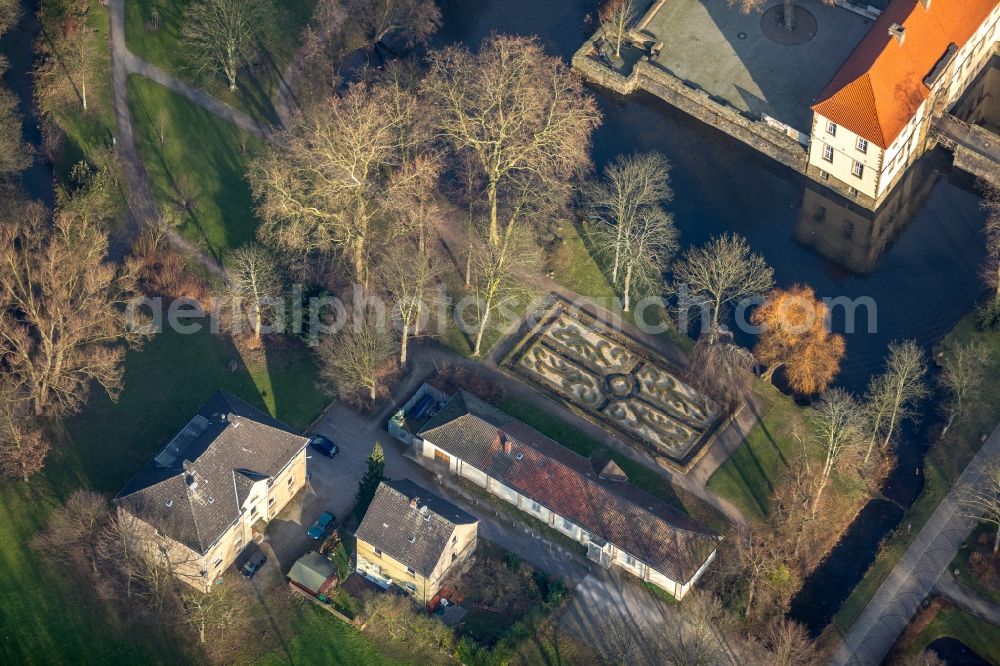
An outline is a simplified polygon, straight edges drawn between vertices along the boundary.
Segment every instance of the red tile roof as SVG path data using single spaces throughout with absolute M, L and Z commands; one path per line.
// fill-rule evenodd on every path
M 1000 0 L 931 0 L 929 9 L 925 9 L 919 0 L 893 0 L 820 95 L 820 101 L 812 107 L 815 112 L 852 131 L 876 145 L 886 149 L 911 119 L 930 92 L 924 81 L 952 43 L 961 48 L 991 13 Z M 902 45 L 888 32 L 893 24 L 902 25 L 905 35 Z

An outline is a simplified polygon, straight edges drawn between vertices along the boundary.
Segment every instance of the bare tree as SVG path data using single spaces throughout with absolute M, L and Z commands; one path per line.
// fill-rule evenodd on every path
M 531 300 L 534 294 L 533 287 L 524 277 L 533 273 L 539 264 L 538 248 L 525 230 L 515 229 L 504 235 L 499 245 L 494 245 L 486 240 L 470 250 L 473 254 L 471 264 L 471 279 L 469 289 L 476 315 L 476 331 L 472 356 L 480 356 L 484 335 L 496 316 L 506 309 Z
M 759 254 L 752 252 L 744 238 L 735 234 L 725 234 L 711 239 L 706 246 L 689 248 L 672 267 L 674 291 L 691 299 L 701 299 L 710 309 L 709 335 L 718 335 L 720 317 L 724 308 L 740 299 L 763 295 L 773 286 L 773 271 Z
M 717 598 L 701 593 L 696 593 L 688 597 L 681 609 L 680 616 L 677 621 L 664 624 L 656 636 L 662 655 L 662 662 L 676 666 L 707 666 L 727 662 L 727 649 L 724 643 L 720 629 L 724 614 Z
M 730 408 L 734 408 L 749 398 L 752 390 L 754 358 L 750 351 L 732 342 L 731 335 L 716 336 L 714 340 L 712 335 L 706 333 L 700 336 L 693 349 L 688 362 L 689 374 L 693 384 L 706 393 Z
M 406 231 L 404 210 L 412 200 L 412 180 L 426 176 L 403 168 L 403 157 L 400 141 L 401 124 L 407 119 L 386 111 L 392 97 L 387 87 L 356 84 L 343 97 L 335 98 L 299 117 L 294 127 L 283 135 L 278 144 L 252 163 L 249 178 L 259 202 L 258 211 L 263 219 L 260 235 L 265 242 L 284 250 L 328 255 L 337 250 L 349 260 L 354 279 L 367 286 L 372 259 L 379 245 Z
M 393 341 L 384 310 L 380 313 L 374 305 L 359 303 L 352 322 L 348 324 L 335 336 L 328 336 L 320 342 L 317 351 L 320 361 L 320 375 L 327 384 L 345 398 L 350 398 L 363 393 L 372 404 L 386 390 L 385 381 L 388 364 L 393 353 Z
M 50 448 L 50 442 L 37 420 L 31 414 L 30 397 L 19 390 L 14 384 L 10 376 L 2 376 L 0 380 L 0 474 L 12 478 L 18 478 L 24 481 L 43 469 L 45 460 Z
M 619 156 L 604 168 L 603 178 L 589 183 L 584 192 L 584 198 L 588 217 L 597 224 L 616 230 L 611 248 L 611 277 L 613 282 L 617 282 L 625 240 L 636 216 L 641 209 L 658 208 L 673 198 L 669 182 L 670 165 L 664 156 L 658 153 L 646 153 L 630 156 Z
M 990 300 L 982 306 L 980 317 L 981 324 L 985 328 L 994 330 L 1000 327 L 1000 188 L 995 187 L 984 183 L 983 187 L 984 201 L 983 205 L 987 212 L 986 233 L 986 259 L 981 270 L 982 278 L 991 291 Z
M 202 593 L 195 590 L 184 590 L 181 594 L 181 605 L 184 621 L 196 630 L 201 644 L 205 644 L 207 635 L 210 631 L 213 637 L 223 638 L 225 634 L 239 627 L 246 615 L 246 599 L 234 591 L 230 583 L 225 583 L 220 586 L 215 586 L 207 593 Z
M 250 322 L 252 344 L 259 347 L 263 325 L 273 322 L 278 313 L 276 304 L 282 292 L 282 284 L 276 264 L 270 254 L 262 246 L 250 245 L 234 251 L 228 263 L 226 274 L 228 294 L 233 300 L 233 313 L 241 319 L 245 319 Z M 236 324 L 236 330 L 240 330 L 240 325 Z
M 32 162 L 32 152 L 30 146 L 23 140 L 21 119 L 18 109 L 18 99 L 12 92 L 0 86 L 0 180 L 7 178 L 25 169 Z M 4 72 L 4 62 L 0 59 L 0 77 Z
M 947 406 L 948 420 L 942 431 L 942 435 L 949 429 L 956 419 L 967 413 L 978 400 L 980 396 L 979 390 L 991 365 L 991 357 L 988 350 L 982 341 L 974 339 L 966 343 L 958 343 L 951 346 L 944 351 L 942 362 L 943 367 L 939 377 L 939 383 L 949 396 Z
M 199 0 L 185 11 L 182 38 L 193 68 L 199 73 L 206 72 L 223 75 L 231 91 L 236 92 L 239 69 L 248 63 L 255 38 L 261 26 L 271 19 L 269 5 L 263 0 Z
M 621 59 L 621 46 L 637 14 L 637 9 L 633 0 L 621 0 L 609 4 L 609 8 L 602 14 L 601 26 L 606 38 L 615 45 L 615 57 Z
M 109 238 L 96 221 L 74 211 L 59 211 L 51 223 L 41 205 L 29 204 L 22 218 L 0 226 L 0 355 L 15 383 L 31 397 L 34 413 L 58 415 L 76 411 L 86 400 L 91 386 L 96 383 L 115 399 L 120 391 L 125 349 L 122 343 L 137 344 L 142 338 L 142 327 L 130 327 L 125 307 L 134 285 L 134 265 L 130 260 L 122 269 L 105 262 Z
M 663 275 L 678 247 L 678 233 L 671 216 L 659 208 L 645 207 L 638 210 L 625 229 L 613 228 L 603 225 L 597 228 L 595 239 L 598 251 L 607 256 L 615 256 L 620 279 L 614 282 L 623 295 L 623 311 L 628 312 L 631 308 L 632 297 L 662 293 Z
M 763 642 L 768 651 L 765 662 L 771 666 L 815 666 L 822 662 L 806 629 L 800 624 L 785 617 L 781 617 L 769 623 L 763 634 Z
M 811 512 L 815 516 L 824 490 L 832 474 L 847 453 L 858 445 L 861 439 L 864 425 L 864 416 L 855 398 L 841 388 L 834 388 L 824 393 L 817 403 L 813 420 L 815 440 L 824 453 L 824 464 L 816 483 Z
M 77 490 L 60 506 L 53 511 L 45 527 L 37 533 L 31 544 L 49 560 L 71 568 L 81 564 L 80 558 L 93 575 L 97 575 L 100 558 L 98 544 L 99 538 L 106 525 L 109 515 L 108 499 L 104 495 L 88 490 Z
M 400 338 L 400 364 L 406 366 L 408 345 L 411 336 L 421 334 L 421 320 L 431 309 L 435 294 L 435 286 L 441 274 L 440 266 L 436 256 L 432 255 L 426 248 L 421 249 L 418 243 L 404 241 L 391 245 L 385 252 L 379 266 L 380 279 L 384 290 L 391 298 Z
M 560 59 L 546 56 L 539 42 L 530 38 L 496 35 L 487 38 L 475 54 L 462 47 L 451 47 L 429 54 L 430 71 L 425 83 L 429 96 L 438 106 L 437 119 L 441 135 L 456 152 L 471 155 L 485 184 L 485 203 L 488 210 L 488 241 L 497 248 L 522 218 L 524 197 L 530 191 L 534 209 L 559 206 L 569 198 L 571 181 L 589 166 L 590 136 L 601 119 L 593 98 L 584 91 L 581 79 L 572 76 Z M 504 201 L 519 204 L 504 208 Z
M 49 2 L 41 4 L 38 15 L 45 30 L 46 39 L 38 41 L 39 61 L 35 70 L 36 95 L 43 110 L 50 112 L 68 109 L 77 105 L 84 111 L 88 110 L 88 83 L 99 74 L 96 57 L 97 37 L 96 31 L 89 26 L 89 5 L 85 3 L 63 3 Z
M 358 25 L 368 44 L 373 45 L 380 43 L 391 34 L 397 35 L 409 48 L 417 44 L 424 45 L 441 25 L 441 14 L 435 0 L 350 0 L 347 4 L 347 12 Z
M 925 353 L 913 340 L 890 343 L 885 373 L 872 379 L 866 395 L 866 408 L 870 424 L 869 440 L 864 462 L 868 462 L 876 443 L 880 441 L 880 450 L 887 450 L 898 426 L 903 420 L 918 416 L 913 407 L 928 393 L 925 378 L 927 371 Z
M 990 524 L 997 528 L 992 552 L 997 553 L 1000 548 L 1000 457 L 995 457 L 984 467 L 980 481 L 962 486 L 959 490 L 959 504 L 964 514 L 973 519 Z
M 2 35 L 16 25 L 21 15 L 21 6 L 19 0 L 0 0 L 0 35 Z
M 644 642 L 639 630 L 633 622 L 627 620 L 620 615 L 615 614 L 603 620 L 600 634 L 600 651 L 604 663 L 610 666 L 630 666 L 641 661 L 640 648 Z

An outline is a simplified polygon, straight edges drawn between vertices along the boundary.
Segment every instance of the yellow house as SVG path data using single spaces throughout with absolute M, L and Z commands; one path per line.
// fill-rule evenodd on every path
M 478 520 L 453 504 L 408 480 L 381 482 L 356 534 L 356 569 L 362 575 L 385 588 L 395 585 L 409 593 L 415 600 L 423 604 L 429 603 L 447 581 L 459 575 L 476 548 Z
M 171 441 L 123 488 L 114 501 L 119 511 L 130 517 L 139 545 L 154 557 L 159 557 L 178 579 L 206 592 L 252 538 L 253 525 L 270 521 L 305 484 L 307 439 L 279 421 L 226 392 L 218 391 Z

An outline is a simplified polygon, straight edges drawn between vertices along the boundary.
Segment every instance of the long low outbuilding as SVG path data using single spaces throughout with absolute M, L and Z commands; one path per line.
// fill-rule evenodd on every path
M 459 391 L 420 431 L 414 444 L 421 460 L 431 467 L 446 466 L 452 474 L 465 478 L 587 547 L 588 558 L 608 568 L 615 566 L 661 588 L 681 600 L 714 559 L 721 537 L 709 528 L 628 483 L 627 476 L 613 461 L 584 458 L 464 391 Z

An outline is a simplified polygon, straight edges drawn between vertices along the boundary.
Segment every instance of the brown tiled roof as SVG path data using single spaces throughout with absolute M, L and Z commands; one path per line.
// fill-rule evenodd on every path
M 453 504 L 409 480 L 404 480 L 381 482 L 355 534 L 356 538 L 369 544 L 426 578 L 432 574 L 457 526 L 478 523 L 477 519 Z
M 812 108 L 815 112 L 848 129 L 876 145 L 887 148 L 912 118 L 930 92 L 924 81 L 953 43 L 961 49 L 997 5 L 998 0 L 932 0 L 928 10 L 917 0 L 893 0 L 858 45 L 820 95 L 819 100 Z M 902 26 L 905 34 L 902 45 L 888 32 L 893 23 Z
M 304 447 L 308 440 L 283 423 L 226 392 L 217 391 L 197 414 L 166 446 L 163 450 L 126 484 L 114 501 L 131 513 L 161 530 L 164 534 L 202 554 L 237 520 L 254 481 L 275 477 Z
M 427 441 L 483 471 L 491 477 L 648 564 L 676 581 L 685 582 L 693 576 L 716 547 L 719 537 L 710 529 L 659 500 L 627 483 L 600 479 L 588 461 L 467 393 L 460 391 L 420 433 Z

